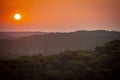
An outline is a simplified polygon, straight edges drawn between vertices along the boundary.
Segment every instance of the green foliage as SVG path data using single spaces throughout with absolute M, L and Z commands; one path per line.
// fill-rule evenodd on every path
M 113 40 L 115 41 L 111 41 L 107 43 L 100 47 L 96 47 L 96 50 L 99 52 L 106 54 L 113 55 L 118 56 L 116 55 L 120 56 L 120 40 Z
M 22 56 L 19 58 L 12 60 L 1 60 L 0 63 L 0 79 L 3 80 L 119 80 L 120 78 L 119 76 L 120 72 L 120 58 L 119 54 L 120 48 L 120 40 L 116 40 L 106 43 L 105 45 L 96 48 L 96 51 L 69 51 L 61 52 L 60 54 L 56 54 L 52 55 L 44 56 L 41 54 L 30 56 Z

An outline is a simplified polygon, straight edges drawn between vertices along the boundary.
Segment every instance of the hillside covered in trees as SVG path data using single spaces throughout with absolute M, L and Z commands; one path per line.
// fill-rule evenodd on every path
M 41 54 L 34 55 L 30 56 L 22 56 L 18 58 L 14 59 L 4 60 L 0 60 L 0 80 L 120 80 L 120 40 L 115 40 L 106 43 L 101 46 L 96 47 L 95 50 L 87 51 L 83 50 L 69 51 L 65 51 L 58 54 L 49 55 L 45 56 Z
M 120 32 L 111 31 L 97 30 L 95 31 L 80 31 L 65 33 L 53 33 L 31 32 L 23 32 L 9 33 L 10 32 L 5 33 L 3 32 L 0 36 L 0 59 L 13 58 L 15 58 L 24 55 L 36 55 L 34 54 L 42 53 L 44 55 L 58 54 L 59 53 L 68 50 L 73 50 L 71 51 L 78 50 L 85 50 L 89 51 L 90 50 L 95 50 L 93 49 L 97 46 L 100 46 L 104 44 L 109 41 L 113 40 L 120 39 Z

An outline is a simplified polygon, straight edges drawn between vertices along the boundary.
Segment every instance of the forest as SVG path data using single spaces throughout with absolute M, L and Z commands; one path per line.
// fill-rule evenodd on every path
M 43 32 L 4 32 L 0 33 L 0 59 L 13 58 L 19 57 L 25 55 L 29 55 L 27 56 L 34 55 L 40 53 L 44 55 L 47 55 L 58 54 L 67 50 L 76 51 L 81 50 L 88 51 L 95 50 L 93 49 L 97 46 L 101 46 L 110 41 L 111 41 L 115 40 L 120 39 L 120 32 L 114 31 L 96 30 L 89 31 L 85 31 L 79 30 L 81 31 L 70 32 L 66 33 L 68 32 L 62 33 L 63 32 L 57 33 L 59 32 L 53 33 L 55 32 L 49 33 Z
M 62 52 L 58 53 L 60 54 L 45 55 L 41 54 L 41 53 L 29 56 L 27 54 L 25 57 L 25 55 L 18 58 L 4 60 L 0 60 L 0 80 L 120 80 L 120 40 L 114 40 L 106 43 L 104 45 L 95 47 L 95 50 L 69 50 Z

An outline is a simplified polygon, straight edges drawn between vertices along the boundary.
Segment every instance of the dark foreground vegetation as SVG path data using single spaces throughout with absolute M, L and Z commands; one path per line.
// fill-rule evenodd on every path
M 41 54 L 36 55 L 32 56 L 23 56 L 19 58 L 10 60 L 1 60 L 0 63 L 0 80 L 120 80 L 120 40 L 116 40 L 107 43 L 100 47 L 96 47 L 96 50 L 94 51 L 66 51 L 59 54 L 44 56 Z

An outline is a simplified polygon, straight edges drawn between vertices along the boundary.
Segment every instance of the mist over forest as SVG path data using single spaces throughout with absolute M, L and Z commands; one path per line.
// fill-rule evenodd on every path
M 0 37 L 0 58 L 3 59 L 10 58 L 14 58 L 19 57 L 25 55 L 33 55 L 41 53 L 41 54 L 45 55 L 58 54 L 58 53 L 63 52 L 67 50 L 85 50 L 89 51 L 94 50 L 94 49 L 96 46 L 100 46 L 106 43 L 107 42 L 114 40 L 120 39 L 120 32 L 112 31 L 98 30 L 94 30 L 96 31 L 80 31 L 64 33 L 55 33 L 37 32 L 1 32 Z
M 3 80 L 120 80 L 120 75 L 119 77 L 120 71 L 120 39 L 116 39 L 118 40 L 115 40 L 107 42 L 100 46 L 96 46 L 93 51 L 92 49 L 90 50 L 67 50 L 56 54 L 44 55 L 47 53 L 42 53 L 30 55 L 25 55 L 10 59 L 1 59 L 0 62 L 0 79 Z M 20 40 L 23 39 L 23 42 L 26 38 L 26 41 L 31 39 L 35 40 L 34 39 L 40 38 L 38 40 L 42 39 L 37 35 L 37 38 L 33 36 L 32 37 L 22 38 Z M 63 35 L 63 34 L 59 33 L 60 34 L 48 34 L 49 36 L 58 35 Z M 18 51 L 18 54 L 14 54 L 17 55 L 20 53 Z M 9 58 L 11 55 L 12 54 L 9 54 Z M 43 36 L 46 38 L 46 35 Z M 79 33 L 81 32 L 77 32 L 75 33 Z M 111 32 L 107 32 L 105 33 L 109 33 Z M 62 43 L 60 44 L 64 44 L 66 43 Z M 65 36 L 66 35 L 65 33 L 64 34 Z M 90 37 L 90 36 L 91 35 L 87 36 Z M 106 36 L 105 35 L 104 40 Z M 48 40 L 48 35 L 47 38 Z M 61 37 L 64 38 L 66 37 Z M 96 38 L 91 38 L 94 39 Z M 4 49 L 6 52 L 5 48 Z M 70 34 L 69 32 L 68 34 Z M 86 35 L 88 35 L 87 33 Z M 95 33 L 94 35 L 96 35 Z M 96 39 L 98 39 L 97 37 Z M 16 39 L 18 40 L 20 39 Z M 58 41 L 57 43 L 59 43 Z M 32 44 L 31 46 L 33 46 Z M 8 55 L 7 53 L 6 55 Z M 116 32 L 115 33 L 116 35 Z M 16 46 L 17 48 L 17 45 Z

